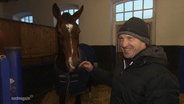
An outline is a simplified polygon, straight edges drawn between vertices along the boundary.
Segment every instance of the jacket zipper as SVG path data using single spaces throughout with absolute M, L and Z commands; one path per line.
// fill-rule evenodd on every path
M 121 76 L 124 72 L 124 71 L 128 69 L 133 63 L 133 62 L 132 60 L 127 68 L 126 63 L 124 59 L 123 61 L 123 68 L 121 72 Z

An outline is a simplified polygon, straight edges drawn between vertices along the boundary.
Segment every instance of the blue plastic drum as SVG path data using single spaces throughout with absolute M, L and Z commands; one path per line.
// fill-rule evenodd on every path
M 0 55 L 0 104 L 11 104 L 10 89 L 9 72 L 10 68 L 9 67 L 9 63 L 5 55 Z
M 5 50 L 5 54 L 10 64 L 10 88 L 11 100 L 11 104 L 22 104 L 23 100 L 22 97 L 23 99 L 22 94 L 22 78 L 21 63 L 21 52 L 20 47 L 9 47 L 11 48 L 6 48 Z

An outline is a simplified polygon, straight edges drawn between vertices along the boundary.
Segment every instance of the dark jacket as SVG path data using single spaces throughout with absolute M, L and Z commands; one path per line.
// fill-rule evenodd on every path
M 107 83 L 107 84 L 112 86 L 111 100 L 111 104 L 179 104 L 179 87 L 177 79 L 168 69 L 167 66 L 167 60 L 166 55 L 162 48 L 160 47 L 159 47 L 152 46 L 148 47 L 133 58 L 133 64 L 125 69 L 124 71 L 122 62 L 119 64 L 117 66 L 113 72 L 112 77 L 109 77 L 112 75 L 103 73 L 105 72 L 99 69 L 94 69 L 91 73 L 91 75 L 102 82 Z

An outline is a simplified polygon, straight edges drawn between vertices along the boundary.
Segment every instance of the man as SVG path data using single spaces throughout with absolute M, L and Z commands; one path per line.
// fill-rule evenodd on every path
M 119 43 L 123 53 L 123 61 L 119 64 L 117 66 L 113 72 L 112 77 L 103 71 L 98 68 L 94 68 L 90 62 L 86 61 L 82 62 L 79 66 L 84 68 L 91 73 L 91 75 L 102 82 L 106 82 L 107 84 L 112 86 L 111 100 L 111 104 L 179 104 L 179 86 L 176 77 L 168 71 L 167 64 L 167 59 L 165 53 L 161 47 L 151 46 L 150 43 L 147 25 L 144 21 L 138 18 L 133 17 L 123 24 L 118 33 Z

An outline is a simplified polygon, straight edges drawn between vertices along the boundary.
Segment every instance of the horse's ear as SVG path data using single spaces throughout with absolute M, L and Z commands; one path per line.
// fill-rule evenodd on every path
M 79 18 L 83 11 L 84 6 L 82 5 L 80 9 L 75 13 L 72 15 L 74 16 L 72 16 L 75 21 Z
M 54 3 L 52 7 L 52 11 L 55 18 L 58 19 L 59 19 L 60 15 L 61 16 L 59 7 L 58 7 L 56 3 Z

